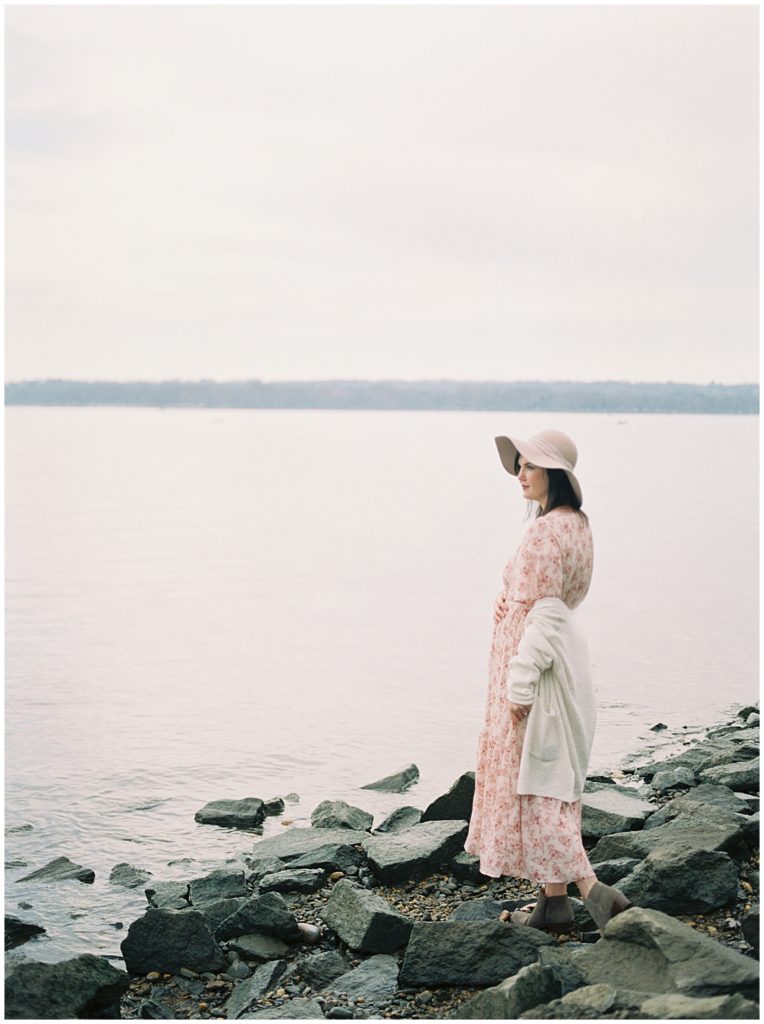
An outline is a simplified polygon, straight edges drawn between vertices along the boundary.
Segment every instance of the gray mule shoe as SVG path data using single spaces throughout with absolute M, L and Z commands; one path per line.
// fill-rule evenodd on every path
M 588 897 L 583 901 L 585 907 L 595 922 L 601 932 L 610 920 L 618 914 L 631 907 L 631 903 L 623 893 L 612 887 L 598 881 L 591 889 Z
M 508 916 L 511 923 L 529 926 L 537 929 L 555 933 L 564 933 L 570 930 L 574 922 L 573 907 L 567 895 L 548 897 L 542 892 L 538 898 L 532 912 L 519 910 L 513 912 Z

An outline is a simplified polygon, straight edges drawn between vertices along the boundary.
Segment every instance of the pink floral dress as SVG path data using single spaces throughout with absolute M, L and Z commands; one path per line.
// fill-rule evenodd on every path
M 489 683 L 484 726 L 479 738 L 473 810 L 465 850 L 480 857 L 480 871 L 491 878 L 506 875 L 541 882 L 569 882 L 594 874 L 580 837 L 581 805 L 543 796 L 518 795 L 516 789 L 526 720 L 516 725 L 510 716 L 507 689 L 508 662 L 516 654 L 524 629 L 526 616 L 535 601 L 545 597 L 560 597 L 571 609 L 580 604 L 589 589 L 593 564 L 592 534 L 587 520 L 573 510 L 559 507 L 533 521 L 513 559 L 506 566 L 503 577 L 508 604 L 507 614 L 494 626 L 489 663 Z

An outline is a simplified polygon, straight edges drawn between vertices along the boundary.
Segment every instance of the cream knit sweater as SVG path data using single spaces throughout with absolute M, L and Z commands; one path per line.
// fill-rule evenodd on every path
M 578 801 L 582 796 L 594 735 L 596 708 L 586 641 L 573 620 L 570 610 L 560 598 L 544 598 L 536 601 L 527 615 L 524 633 L 515 656 L 510 660 L 508 676 L 508 699 L 517 704 L 533 704 L 527 720 L 519 772 L 517 794 L 552 797 L 568 802 Z

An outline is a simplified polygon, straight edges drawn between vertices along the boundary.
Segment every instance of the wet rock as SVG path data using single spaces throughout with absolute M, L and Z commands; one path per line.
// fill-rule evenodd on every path
M 621 989 L 644 991 L 648 985 L 653 994 L 676 993 L 693 996 L 713 996 L 739 992 L 747 997 L 755 998 L 758 988 L 758 963 L 656 910 L 633 908 L 623 912 L 610 921 L 604 931 L 602 940 L 576 954 L 575 964 L 590 984 L 607 983 Z
M 277 816 L 283 813 L 285 806 L 285 800 L 279 797 L 263 802 L 263 813 L 267 816 Z
M 308 893 L 314 892 L 321 888 L 326 878 L 326 872 L 321 869 L 312 869 L 308 868 L 296 869 L 290 867 L 284 870 L 263 876 L 259 882 L 261 892 L 275 891 L 289 893 L 293 892 Z
M 294 998 L 280 1006 L 270 1007 L 249 1013 L 248 1019 L 323 1019 L 322 1006 L 316 999 L 302 998 Z
M 460 1019 L 517 1019 L 521 1014 L 534 1007 L 560 997 L 561 987 L 553 972 L 537 963 L 522 968 L 519 972 L 493 987 L 488 988 L 460 1005 L 450 1016 Z
M 492 924 L 482 922 L 440 921 L 415 923 L 405 953 L 399 983 L 405 986 L 471 985 L 495 985 L 538 959 L 539 949 L 554 942 L 550 936 L 535 929 L 499 922 Z
M 716 851 L 700 850 L 688 851 L 679 847 L 655 850 L 615 887 L 622 891 L 635 906 L 659 910 L 672 915 L 706 913 L 724 906 L 735 900 L 739 877 L 739 868 L 727 853 Z
M 361 865 L 364 859 L 363 855 L 351 845 L 338 843 L 327 843 L 293 860 L 289 864 L 290 869 L 315 868 L 320 868 L 327 872 L 346 871 L 349 867 Z
M 288 948 L 283 941 L 269 934 L 255 933 L 238 936 L 229 942 L 230 948 L 238 953 L 246 959 L 264 962 L 283 958 L 288 951 Z
M 265 857 L 246 858 L 245 862 L 250 872 L 249 877 L 249 881 L 256 881 L 265 875 L 277 872 L 284 869 L 287 865 L 286 861 L 276 857 Z
M 175 1019 L 171 1010 L 155 1000 L 147 999 L 140 1004 L 138 1016 L 142 1019 Z
M 750 808 L 746 800 L 738 796 L 728 787 L 703 783 L 683 794 L 675 797 L 650 816 L 645 823 L 646 830 L 666 823 L 681 814 L 703 815 L 708 808 L 712 807 L 733 813 L 749 813 Z
M 422 815 L 422 822 L 463 820 L 469 823 L 471 817 L 475 783 L 475 773 L 470 771 L 461 775 L 453 784 L 446 794 L 439 797 L 427 806 Z
M 746 726 L 751 727 L 759 726 L 760 722 L 760 717 L 759 713 L 755 712 L 751 712 L 746 719 Z
M 698 774 L 701 781 L 726 786 L 734 790 L 756 792 L 759 788 L 759 757 L 752 760 L 735 762 L 705 769 Z
M 650 727 L 650 731 L 656 732 L 660 732 L 664 731 L 669 727 L 665 723 L 659 722 L 654 725 Z
M 188 908 L 189 904 L 189 884 L 185 882 L 171 882 L 155 882 L 144 890 L 149 904 L 157 909 L 180 910 Z
M 686 788 L 690 788 L 696 784 L 695 774 L 690 768 L 682 766 L 677 766 L 672 769 L 657 771 L 653 777 L 651 783 L 651 788 L 658 793 L 662 793 L 672 789 L 681 787 Z
M 287 968 L 287 962 L 282 959 L 270 961 L 261 964 L 249 978 L 237 986 L 225 1004 L 225 1008 L 228 1019 L 237 1019 L 249 1015 L 248 1013 L 262 996 L 268 991 L 275 988 L 279 980 L 284 974 Z
M 202 915 L 210 931 L 214 935 L 221 924 L 249 902 L 249 897 L 234 897 L 202 904 L 196 908 Z
M 731 749 L 731 741 L 722 737 L 715 738 L 709 737 L 703 741 L 666 760 L 650 763 L 636 769 L 636 773 L 641 777 L 650 781 L 658 771 L 668 771 L 678 767 L 685 767 L 696 773 L 700 766 L 711 757 L 719 754 L 726 753 Z
M 643 800 L 633 794 L 627 795 L 613 787 L 607 787 L 582 795 L 582 833 L 585 838 L 600 838 L 611 833 L 624 832 L 642 828 L 647 817 L 657 809 L 656 805 Z
M 363 844 L 371 867 L 381 882 L 392 883 L 420 879 L 448 865 L 453 856 L 462 849 L 469 825 L 463 820 L 439 820 L 420 823 L 400 833 L 388 833 L 367 838 Z
M 41 868 L 15 881 L 22 882 L 35 880 L 47 883 L 73 879 L 88 884 L 93 883 L 95 879 L 95 874 L 93 870 L 73 862 L 67 857 L 63 856 L 54 859 Z
M 105 958 L 87 954 L 54 964 L 33 962 L 18 963 L 7 972 L 5 983 L 5 1019 L 71 1019 L 83 1017 L 119 1017 L 119 1004 L 122 996 L 129 988 L 129 978 L 127 972 L 114 968 Z
M 46 929 L 33 923 L 24 921 L 12 915 L 5 915 L 5 950 L 17 947 L 25 943 L 37 935 L 45 934 Z
M 382 821 L 375 831 L 384 833 L 400 831 L 419 823 L 422 818 L 422 810 L 411 806 L 404 806 L 396 809 Z
M 381 897 L 346 878 L 336 883 L 324 908 L 319 911 L 319 916 L 351 949 L 365 953 L 390 953 L 406 943 L 411 932 L 412 922 L 396 911 Z
M 309 956 L 300 964 L 300 973 L 306 982 L 316 991 L 321 991 L 334 980 L 350 970 L 350 965 L 342 954 L 334 949 Z
M 460 880 L 478 883 L 484 882 L 488 876 L 483 875 L 480 871 L 480 857 L 470 854 L 463 850 L 455 855 L 451 862 L 451 870 L 454 876 Z
M 347 995 L 351 1000 L 360 997 L 369 1002 L 377 1002 L 388 998 L 394 994 L 397 989 L 398 979 L 398 963 L 395 957 L 383 954 L 378 954 L 370 957 L 354 969 L 342 975 L 328 987 L 327 993 L 337 995 Z
M 275 857 L 288 862 L 312 853 L 328 844 L 357 845 L 370 837 L 367 831 L 355 831 L 342 828 L 333 829 L 319 828 L 298 828 L 294 827 L 279 835 L 258 841 L 254 849 L 254 858 L 258 860 L 267 857 Z
M 611 885 L 630 874 L 637 866 L 641 861 L 636 858 L 623 857 L 597 863 L 596 868 L 597 879 L 607 885 Z
M 759 947 L 759 905 L 755 904 L 747 914 L 745 914 L 741 920 L 741 927 L 744 938 L 755 950 L 758 955 Z
M 681 847 L 687 850 L 720 850 L 733 853 L 740 847 L 743 832 L 741 823 L 728 815 L 721 821 L 712 821 L 710 813 L 702 819 L 693 814 L 682 814 L 665 824 L 656 828 L 609 835 L 601 838 L 588 857 L 594 866 L 602 861 L 625 857 L 643 858 L 659 847 Z
M 238 800 L 224 799 L 209 802 L 195 814 L 195 821 L 204 824 L 211 824 L 223 827 L 246 829 L 255 828 L 261 825 L 265 817 L 264 802 L 260 799 L 251 797 Z
M 269 892 L 248 900 L 218 926 L 215 935 L 219 942 L 245 935 L 256 933 L 271 935 L 286 942 L 295 942 L 299 940 L 300 934 L 296 917 L 288 908 L 283 896 L 276 892 Z
M 121 948 L 127 970 L 134 974 L 146 974 L 151 971 L 166 973 L 178 973 L 183 966 L 199 972 L 221 970 L 226 966 L 222 951 L 215 941 L 202 915 L 194 910 L 179 911 L 150 908 L 142 917 L 130 924 L 127 935 L 121 944 Z
M 243 871 L 231 871 L 223 869 L 219 869 L 203 877 L 192 880 L 189 884 L 190 890 L 190 901 L 194 906 L 203 903 L 249 895 Z
M 737 994 L 717 997 L 695 998 L 677 994 L 653 996 L 641 1003 L 641 1014 L 648 1019 L 668 1020 L 677 1019 L 693 1020 L 712 1019 L 730 1020 L 735 1019 L 759 1019 L 759 1009 L 756 1004 Z
M 362 786 L 359 788 L 394 793 L 400 793 L 404 792 L 419 780 L 419 771 L 417 765 L 412 764 L 391 775 L 385 777 L 374 782 Z
M 372 828 L 373 821 L 373 815 L 359 808 L 350 805 L 342 800 L 331 801 L 325 799 L 314 810 L 311 815 L 311 824 L 313 828 L 334 829 L 349 829 L 355 831 L 364 831 Z
M 477 898 L 460 903 L 451 913 L 448 920 L 457 921 L 497 921 L 503 908 L 502 904 L 491 898 Z
M 113 884 L 117 884 L 129 888 L 137 888 L 142 886 L 152 877 L 150 871 L 136 868 L 127 863 L 121 863 L 114 866 L 111 871 L 109 877 L 109 881 Z

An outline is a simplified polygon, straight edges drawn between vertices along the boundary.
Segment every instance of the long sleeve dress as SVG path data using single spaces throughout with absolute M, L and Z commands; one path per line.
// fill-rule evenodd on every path
M 517 794 L 517 786 L 523 740 L 527 719 L 515 724 L 509 712 L 507 681 L 510 660 L 517 652 L 528 612 L 537 600 L 547 597 L 560 598 L 571 610 L 579 605 L 589 589 L 593 564 L 593 543 L 588 521 L 574 510 L 558 508 L 532 521 L 513 559 L 506 565 L 503 576 L 508 604 L 507 614 L 494 626 L 489 663 L 489 682 L 484 726 L 479 737 L 473 810 L 465 850 L 480 857 L 480 871 L 489 877 L 511 876 L 539 882 L 567 882 L 590 876 L 593 872 L 581 841 L 580 829 L 581 801 L 566 802 L 550 797 Z

